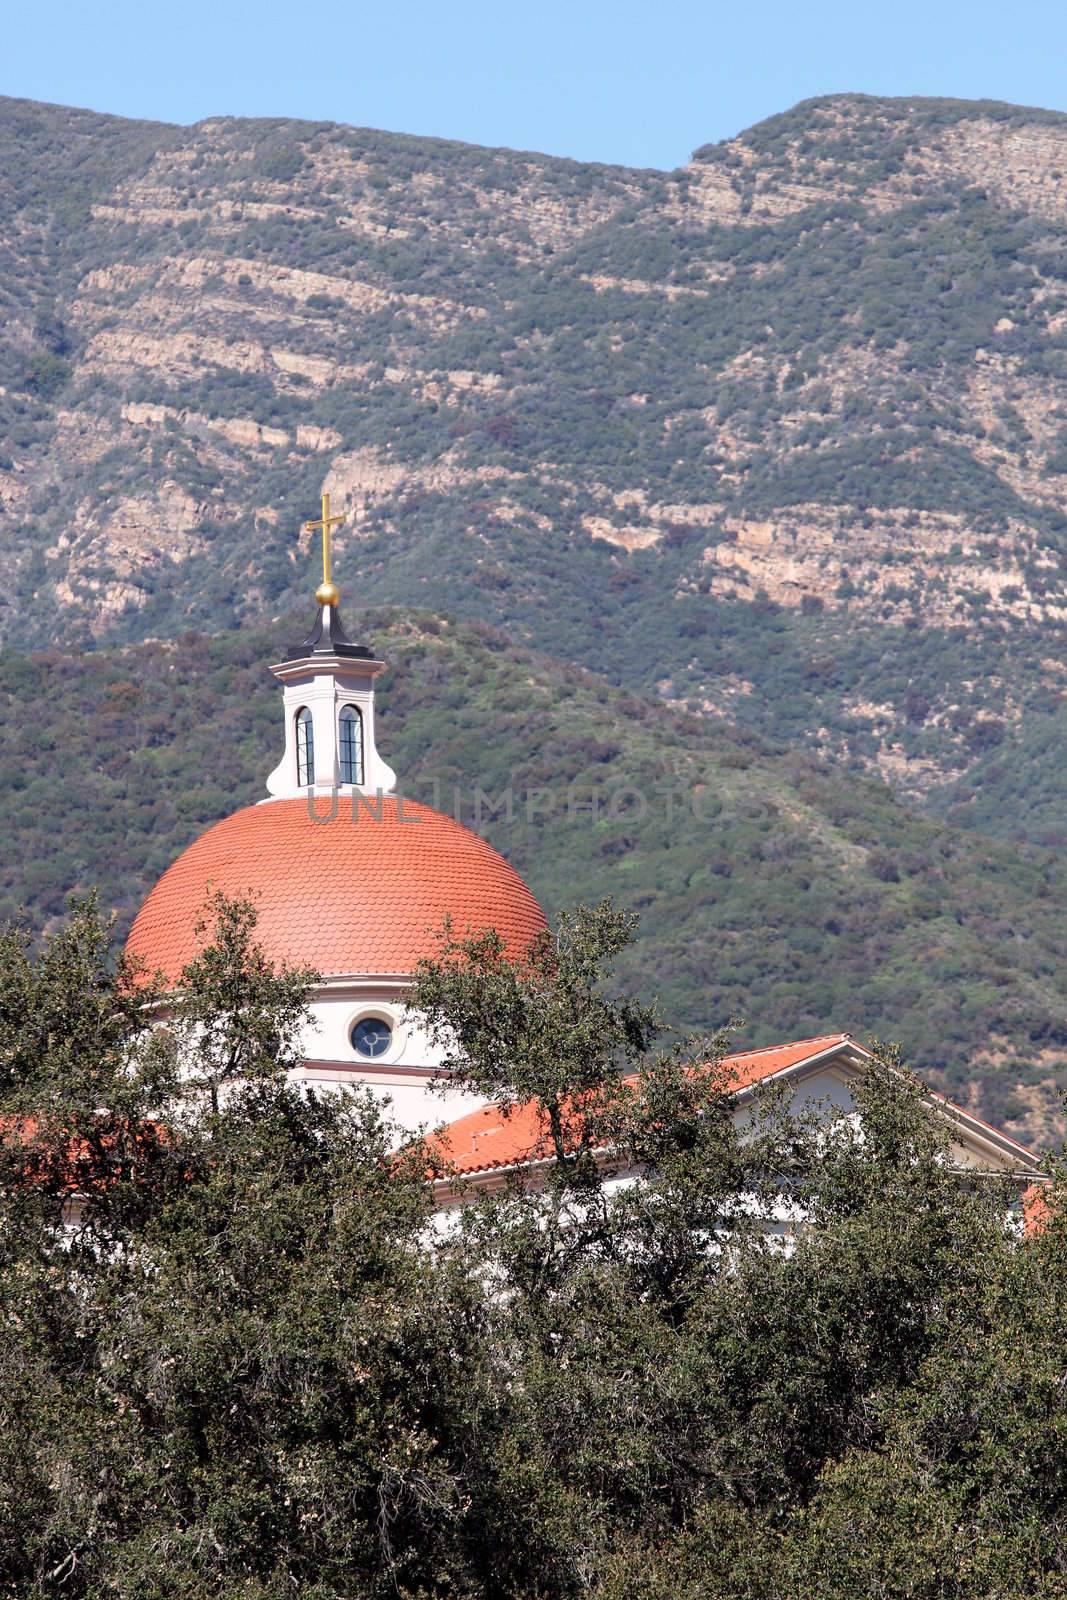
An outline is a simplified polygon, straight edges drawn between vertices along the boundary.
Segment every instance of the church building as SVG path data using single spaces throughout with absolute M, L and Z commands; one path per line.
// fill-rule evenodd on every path
M 472 1187 L 499 1183 L 514 1167 L 543 1159 L 542 1133 L 534 1113 L 523 1108 L 510 1116 L 440 1082 L 440 1056 L 404 1004 L 418 961 L 435 956 L 446 917 L 457 935 L 496 929 L 510 955 L 519 956 L 546 925 L 545 914 L 522 879 L 493 847 L 456 821 L 396 792 L 396 776 L 377 750 L 374 685 L 385 664 L 345 634 L 330 565 L 331 510 L 323 499 L 324 579 L 316 593 L 318 613 L 310 634 L 270 669 L 281 685 L 281 758 L 267 779 L 265 797 L 211 827 L 172 864 L 149 894 L 131 928 L 127 950 L 172 986 L 198 951 L 197 922 L 210 895 L 252 899 L 258 913 L 257 939 L 273 963 L 312 968 L 320 975 L 310 994 L 312 1025 L 302 1045 L 302 1078 L 316 1084 L 368 1086 L 391 1102 L 391 1114 L 407 1131 L 448 1122 L 444 1138 L 453 1164 Z M 734 1055 L 728 1061 L 740 1115 L 759 1082 L 782 1082 L 797 1107 L 806 1100 L 848 1111 L 868 1053 L 845 1032 Z M 948 1121 L 954 1162 L 976 1174 L 1013 1175 L 1023 1187 L 1038 1177 L 1036 1157 L 1008 1136 L 931 1092 L 930 1113 Z

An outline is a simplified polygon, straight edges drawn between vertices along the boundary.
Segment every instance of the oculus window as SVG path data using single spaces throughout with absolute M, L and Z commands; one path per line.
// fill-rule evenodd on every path
M 387 1051 L 392 1041 L 392 1029 L 388 1021 L 375 1017 L 365 1017 L 356 1022 L 351 1029 L 350 1036 L 352 1047 L 358 1055 L 372 1059 L 379 1057 Z

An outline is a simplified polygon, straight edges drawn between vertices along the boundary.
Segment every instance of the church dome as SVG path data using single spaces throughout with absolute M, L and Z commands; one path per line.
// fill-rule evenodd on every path
M 127 944 L 128 952 L 172 983 L 199 949 L 195 928 L 209 895 L 251 899 L 258 913 L 256 937 L 272 962 L 314 968 L 325 977 L 354 975 L 403 976 L 439 949 L 437 936 L 447 914 L 456 935 L 497 929 L 512 957 L 526 949 L 546 923 L 541 908 L 520 877 L 488 843 L 452 819 L 423 805 L 387 796 L 361 804 L 355 817 L 349 797 L 341 795 L 332 821 L 312 820 L 306 798 L 280 799 L 247 807 L 210 828 L 173 863 L 148 896 L 134 922 Z M 321 818 L 329 816 L 330 802 L 318 800 Z

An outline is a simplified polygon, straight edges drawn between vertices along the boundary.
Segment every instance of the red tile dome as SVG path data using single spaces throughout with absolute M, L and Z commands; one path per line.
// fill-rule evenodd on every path
M 497 929 L 512 956 L 524 950 L 546 923 L 541 908 L 520 877 L 489 844 L 455 821 L 413 801 L 388 798 L 363 802 L 354 821 L 350 800 L 342 796 L 332 822 L 316 822 L 309 817 L 306 799 L 279 800 L 247 807 L 210 828 L 173 863 L 148 896 L 134 922 L 127 944 L 128 952 L 173 983 L 198 950 L 195 927 L 207 897 L 220 890 L 232 898 L 251 898 L 258 911 L 257 939 L 274 962 L 313 967 L 325 976 L 348 974 L 406 974 L 438 949 L 436 936 L 449 913 L 456 933 Z M 318 800 L 320 814 L 327 815 L 329 800 Z

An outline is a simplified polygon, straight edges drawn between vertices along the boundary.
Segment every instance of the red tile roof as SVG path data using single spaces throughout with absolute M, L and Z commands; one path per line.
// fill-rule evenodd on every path
M 520 1104 L 505 1112 L 495 1105 L 485 1106 L 447 1125 L 440 1137 L 441 1156 L 454 1170 L 465 1174 L 503 1168 L 543 1158 L 549 1154 L 546 1127 L 534 1104 Z M 836 1033 L 727 1056 L 722 1063 L 734 1090 L 741 1090 L 848 1042 L 849 1034 Z
M 449 912 L 456 934 L 496 928 L 513 957 L 523 951 L 546 924 L 542 910 L 520 877 L 489 844 L 453 820 L 413 801 L 389 799 L 362 804 L 353 822 L 351 801 L 342 797 L 332 822 L 311 821 L 305 799 L 281 800 L 244 808 L 208 830 L 172 864 L 146 899 L 130 931 L 127 950 L 172 983 L 198 951 L 195 926 L 209 894 L 252 898 L 260 916 L 255 936 L 273 962 L 311 966 L 323 974 L 409 974 L 420 959 L 437 953 L 436 935 Z M 318 801 L 319 814 L 328 816 L 329 800 Z
M 1054 1192 L 1047 1182 L 1030 1184 L 1022 1196 L 1022 1204 L 1025 1234 L 1029 1237 L 1034 1237 L 1043 1232 L 1049 1225 L 1053 1217 L 1052 1204 Z
M 145 1161 L 163 1150 L 172 1138 L 165 1125 L 145 1119 L 138 1122 L 111 1118 L 106 1111 L 100 1111 L 94 1144 L 83 1132 L 41 1123 L 35 1115 L 0 1114 L 0 1143 L 24 1156 L 24 1167 L 15 1182 L 48 1187 L 72 1198 L 90 1194 L 101 1185 L 118 1182 L 117 1175 L 108 1163 L 112 1150 L 128 1158 L 132 1146 Z
M 729 1073 L 734 1088 L 738 1089 L 750 1086 L 782 1071 L 786 1070 L 847 1042 L 851 1036 L 846 1033 L 833 1033 L 755 1050 L 733 1054 L 725 1058 L 724 1066 Z

